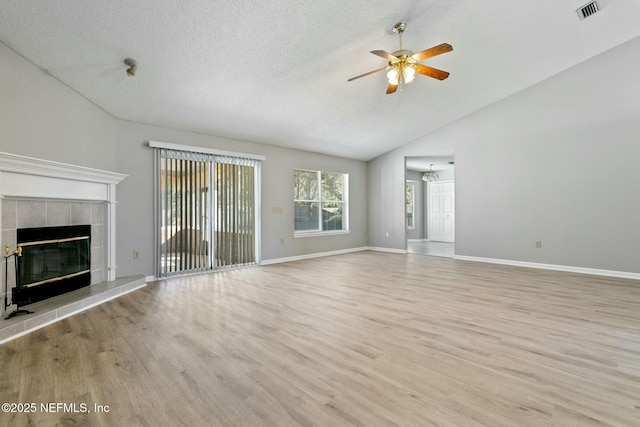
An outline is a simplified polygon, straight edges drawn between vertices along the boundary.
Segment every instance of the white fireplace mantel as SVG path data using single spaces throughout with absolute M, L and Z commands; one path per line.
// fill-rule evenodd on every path
M 116 249 L 116 185 L 129 175 L 124 174 L 17 155 L 0 152 L 0 198 L 11 197 L 43 199 L 51 199 L 107 202 L 107 234 L 106 243 L 107 265 L 107 280 L 112 281 L 116 279 L 115 253 Z

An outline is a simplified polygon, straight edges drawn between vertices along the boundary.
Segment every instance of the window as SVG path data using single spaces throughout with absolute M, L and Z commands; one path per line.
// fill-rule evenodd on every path
M 319 171 L 314 171 L 295 169 L 294 174 L 294 232 L 299 235 L 309 235 L 318 233 L 348 231 L 348 211 L 347 204 L 348 174 Z
M 415 183 L 409 182 L 406 185 L 406 221 L 408 229 L 416 229 L 415 222 Z

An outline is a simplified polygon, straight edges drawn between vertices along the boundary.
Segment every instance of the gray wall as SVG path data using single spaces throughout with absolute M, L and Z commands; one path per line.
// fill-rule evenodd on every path
M 118 120 L 108 114 L 0 43 L 0 91 L 2 98 L 0 105 L 0 151 L 123 173 L 130 175 L 117 188 L 117 277 L 139 274 L 153 275 L 153 211 L 152 150 L 144 145 L 147 141 L 152 140 L 263 155 L 267 157 L 262 166 L 262 260 L 270 260 L 331 251 L 363 247 L 367 245 L 367 166 L 365 162 L 338 158 L 261 144 L 216 137 Z M 293 239 L 293 171 L 296 167 L 349 173 L 351 234 Z M 140 258 L 133 260 L 133 250 L 140 250 Z M 272 213 L 272 207 L 282 207 L 282 213 Z
M 455 151 L 456 213 L 456 254 L 470 256 L 639 273 L 640 266 L 640 110 L 640 37 L 631 41 L 513 96 L 459 120 L 429 135 L 371 161 L 369 165 L 369 245 L 400 249 L 405 248 L 403 214 L 404 157 Z M 537 239 L 543 242 L 543 248 L 535 249 Z
M 102 110 L 20 56 L 0 42 L 0 151 L 15 154 L 107 170 L 116 171 L 116 152 L 114 143 L 117 133 L 117 121 Z
M 152 149 L 144 145 L 150 140 L 262 155 L 267 158 L 262 163 L 261 235 L 262 239 L 261 254 L 264 261 L 317 253 L 363 247 L 367 245 L 367 223 L 366 202 L 367 190 L 365 162 L 345 159 L 261 144 L 193 133 L 123 121 L 119 123 L 117 162 L 119 171 L 131 175 L 118 186 L 118 275 L 140 272 L 151 275 L 153 263 L 153 179 L 152 175 L 153 161 Z M 349 174 L 350 234 L 293 239 L 293 172 L 294 168 L 334 171 Z M 134 261 L 132 254 L 134 249 L 140 251 L 141 258 Z M 272 208 L 282 208 L 282 213 L 274 213 Z

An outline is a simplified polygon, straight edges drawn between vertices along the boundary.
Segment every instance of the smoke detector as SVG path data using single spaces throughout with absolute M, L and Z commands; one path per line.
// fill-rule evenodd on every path
M 130 58 L 128 58 L 124 60 L 124 64 L 128 66 L 129 67 L 126 71 L 127 75 L 131 77 L 135 76 L 135 74 L 137 70 L 137 64 L 135 60 Z
M 577 10 L 578 16 L 583 20 L 591 16 L 600 11 L 601 8 L 599 2 L 595 0 L 584 5 L 578 9 Z

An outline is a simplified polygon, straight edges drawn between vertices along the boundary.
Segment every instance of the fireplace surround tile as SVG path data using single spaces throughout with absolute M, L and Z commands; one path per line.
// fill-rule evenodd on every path
M 25 316 L 24 322 L 24 326 L 25 330 L 30 330 L 36 328 L 38 325 L 51 323 L 55 321 L 57 317 L 57 313 L 54 311 L 45 311 L 41 313 L 36 312 L 33 314 Z
M 102 272 L 104 271 L 104 261 L 103 251 L 102 247 L 98 247 L 94 248 L 91 248 L 92 253 L 91 260 L 91 284 L 94 284 L 100 282 L 104 279 Z
M 1 212 L 2 222 L 2 229 L 17 229 L 17 211 L 16 213 L 17 205 L 17 201 L 15 200 L 6 199 L 2 201 L 2 208 Z
M 25 325 L 26 322 L 22 321 L 24 322 L 19 322 L 4 326 L 0 326 L 0 343 L 10 340 L 14 337 L 20 336 L 24 334 L 26 330 Z
M 26 200 L 19 200 L 17 204 L 17 228 L 22 228 L 41 227 L 46 226 L 46 201 Z
M 67 202 L 61 201 L 46 201 L 46 226 L 62 226 L 71 225 L 71 204 Z
M 93 224 L 91 212 L 93 205 L 86 203 L 71 203 L 71 224 Z M 102 221 L 99 222 L 102 223 Z
M 17 245 L 17 238 L 16 234 L 15 229 L 2 230 L 2 241 L 4 244 L 8 244 L 10 249 L 15 249 Z M 2 248 L 3 252 L 4 254 L 4 248 Z
M 16 240 L 16 236 L 15 229 L 8 230 L 2 230 L 2 237 L 3 247 L 1 248 L 4 255 L 4 245 L 9 244 L 9 249 L 15 249 L 17 244 Z M 14 268 L 10 268 L 13 266 L 13 258 L 8 260 L 10 267 L 7 272 L 7 282 L 10 284 L 8 288 L 8 293 L 10 298 L 11 292 L 11 284 L 15 283 L 15 272 Z M 2 279 L 0 282 L 3 284 L 0 291 L 0 295 L 2 296 L 2 302 L 4 305 L 5 288 L 4 284 L 5 276 L 5 269 L 6 267 L 4 262 L 2 262 L 2 266 L 0 270 L 2 275 Z
M 93 203 L 92 206 L 92 224 L 102 224 L 104 221 L 104 204 L 100 203 Z
M 97 247 L 102 247 L 103 245 L 103 236 L 104 232 L 103 229 L 102 224 L 92 224 L 91 231 L 91 244 L 92 248 Z
M 63 305 L 54 312 L 54 318 L 58 316 L 62 317 L 66 317 L 73 314 L 81 311 L 98 303 L 100 299 L 94 296 L 90 296 L 84 300 L 74 301 L 67 303 Z

